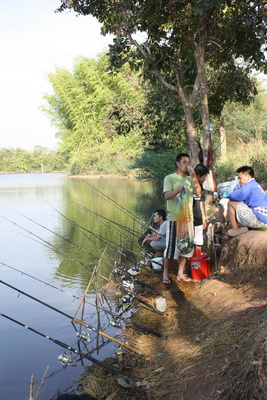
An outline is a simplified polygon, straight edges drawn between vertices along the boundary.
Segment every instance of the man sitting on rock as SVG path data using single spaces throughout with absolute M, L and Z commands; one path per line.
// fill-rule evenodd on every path
M 150 242 L 150 247 L 151 245 L 152 249 L 158 252 L 163 252 L 166 246 L 166 228 L 167 224 L 166 215 L 166 211 L 162 209 L 158 209 L 154 211 L 153 215 L 154 223 L 159 226 L 159 230 L 154 234 L 153 234 L 146 236 L 142 242 L 142 246 L 144 246 L 146 242 Z
M 227 233 L 231 238 L 247 232 L 248 228 L 257 229 L 267 229 L 267 195 L 256 181 L 254 178 L 254 171 L 252 167 L 248 166 L 242 166 L 236 170 L 238 177 L 240 188 L 232 192 L 229 197 L 228 209 L 228 213 L 232 228 Z M 237 227 L 239 222 L 244 227 Z

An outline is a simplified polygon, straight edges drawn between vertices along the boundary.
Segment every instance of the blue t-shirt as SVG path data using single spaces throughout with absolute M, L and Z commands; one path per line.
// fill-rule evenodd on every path
M 229 199 L 235 201 L 244 202 L 247 206 L 251 208 L 253 212 L 256 216 L 258 220 L 264 223 L 267 223 L 267 195 L 262 188 L 256 181 L 253 177 L 252 179 L 242 185 L 239 189 L 235 190 L 230 194 Z

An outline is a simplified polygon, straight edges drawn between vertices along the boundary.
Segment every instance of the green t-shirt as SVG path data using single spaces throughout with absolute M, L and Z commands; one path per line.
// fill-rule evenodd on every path
M 177 189 L 178 186 L 183 185 L 185 188 L 187 196 L 189 201 L 189 206 L 191 219 L 193 222 L 193 194 L 195 187 L 193 179 L 189 176 L 182 177 L 173 172 L 172 174 L 166 176 L 164 180 L 163 193 Z M 180 194 L 171 199 L 167 201 L 167 206 L 168 220 L 172 221 L 176 221 L 176 215 L 177 199 Z

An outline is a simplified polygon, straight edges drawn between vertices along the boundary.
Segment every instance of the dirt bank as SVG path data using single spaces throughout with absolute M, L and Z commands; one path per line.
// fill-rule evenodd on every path
M 246 235 L 223 242 L 217 273 L 213 270 L 210 278 L 197 282 L 181 283 L 176 280 L 177 269 L 174 264 L 171 273 L 172 284 L 166 286 L 161 283 L 160 277 L 154 277 L 148 273 L 143 273 L 139 277 L 163 292 L 167 301 L 167 308 L 164 317 L 141 306 L 132 318 L 156 330 L 162 334 L 161 338 L 151 335 L 143 334 L 130 328 L 123 330 L 129 344 L 141 352 L 142 356 L 133 355 L 125 351 L 119 351 L 117 355 L 106 361 L 129 374 L 135 384 L 133 388 L 124 388 L 118 384 L 118 377 L 94 367 L 89 369 L 82 383 L 83 389 L 101 400 L 149 399 L 154 400 L 168 399 L 186 400 L 205 399 L 258 400 L 267 398 L 267 307 L 266 287 L 267 277 L 267 232 L 250 231 Z M 143 295 L 152 299 L 151 292 L 142 292 Z

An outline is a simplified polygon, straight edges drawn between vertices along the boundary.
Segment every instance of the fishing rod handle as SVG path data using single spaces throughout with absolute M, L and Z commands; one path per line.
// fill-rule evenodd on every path
M 138 355 L 140 355 L 143 353 L 139 352 L 130 346 L 124 343 L 123 343 L 123 347 L 124 347 L 134 353 Z M 109 335 L 104 332 L 100 331 L 99 330 L 99 334 L 109 339 L 111 338 Z M 112 337 L 113 342 L 114 341 L 118 343 L 119 344 L 121 344 L 122 343 L 121 341 L 116 339 Z
M 76 318 L 73 318 L 73 321 L 92 330 L 96 332 L 102 336 L 105 337 L 110 340 L 114 342 L 115 342 L 123 347 L 124 347 L 129 350 L 136 354 L 140 354 L 138 351 L 129 346 L 123 342 L 115 338 L 114 337 L 107 334 L 105 332 L 99 331 L 96 329 L 91 327 L 86 323 L 83 321 Z

